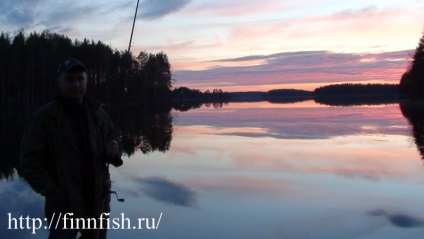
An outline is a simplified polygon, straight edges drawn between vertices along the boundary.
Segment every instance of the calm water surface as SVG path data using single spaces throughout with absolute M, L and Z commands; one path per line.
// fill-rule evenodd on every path
M 135 223 L 138 217 L 158 218 L 162 214 L 159 228 L 155 230 L 109 230 L 110 238 L 323 238 L 421 238 L 424 234 L 424 167 L 411 126 L 402 114 L 399 105 L 348 107 L 334 107 L 318 105 L 309 101 L 294 104 L 248 103 L 232 103 L 219 109 L 205 107 L 187 112 L 174 112 L 174 132 L 170 150 L 166 153 L 156 152 L 145 155 L 139 152 L 127 159 L 122 167 L 111 171 L 114 181 L 113 187 L 126 202 L 112 201 L 112 217 L 121 217 L 122 212 Z M 7 213 L 43 217 L 42 198 L 36 194 L 20 179 L 1 182 L 0 196 L 2 204 L 1 210 L 2 232 L 7 221 Z M 24 230 L 6 230 L 5 234 L 18 238 L 46 238 L 46 231 L 40 229 L 35 236 Z

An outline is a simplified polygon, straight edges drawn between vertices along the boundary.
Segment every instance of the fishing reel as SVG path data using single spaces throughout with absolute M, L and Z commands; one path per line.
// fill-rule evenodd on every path
M 110 194 L 115 194 L 117 199 L 117 201 L 121 202 L 125 202 L 125 199 L 124 198 L 120 198 L 117 193 L 116 191 L 109 191 Z
M 106 187 L 106 191 L 105 189 L 104 193 L 111 194 L 115 194 L 117 201 L 121 202 L 125 202 L 125 199 L 119 197 L 117 192 L 116 191 L 112 191 L 111 188 L 112 182 L 115 182 L 109 179 L 108 179 L 104 181 L 104 186 Z

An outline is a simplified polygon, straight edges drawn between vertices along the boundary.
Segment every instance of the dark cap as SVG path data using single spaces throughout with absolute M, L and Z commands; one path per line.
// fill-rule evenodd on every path
M 60 65 L 58 69 L 58 75 L 59 75 L 68 71 L 72 68 L 77 67 L 81 69 L 81 70 L 86 72 L 88 71 L 85 65 L 79 61 L 80 60 L 73 58 L 71 58 L 64 61 Z

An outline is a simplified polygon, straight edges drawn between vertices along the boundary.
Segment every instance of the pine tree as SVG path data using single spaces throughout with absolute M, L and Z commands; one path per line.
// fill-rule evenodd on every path
M 416 48 L 411 64 L 409 68 L 402 76 L 400 83 L 400 93 L 405 96 L 412 99 L 424 99 L 424 32 L 423 35 L 420 39 Z

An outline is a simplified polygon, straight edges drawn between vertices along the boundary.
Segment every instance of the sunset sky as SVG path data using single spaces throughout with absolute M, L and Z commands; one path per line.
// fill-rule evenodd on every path
M 142 50 L 153 53 L 164 51 L 169 57 L 172 67 L 175 86 L 186 86 L 203 90 L 218 88 L 228 91 L 248 91 L 284 88 L 313 89 L 320 85 L 337 82 L 383 82 L 396 83 L 408 66 L 408 60 L 422 35 L 424 24 L 424 2 L 417 0 L 363 0 L 347 1 L 325 0 L 301 0 L 291 1 L 269 0 L 141 0 L 132 49 L 133 54 L 138 54 Z M 66 35 L 73 39 L 90 39 L 99 40 L 119 50 L 125 50 L 128 46 L 133 17 L 137 0 L 93 0 L 89 1 L 71 0 L 1 0 L 0 5 L 0 30 L 12 35 L 19 29 L 24 29 L 26 32 L 48 30 Z

